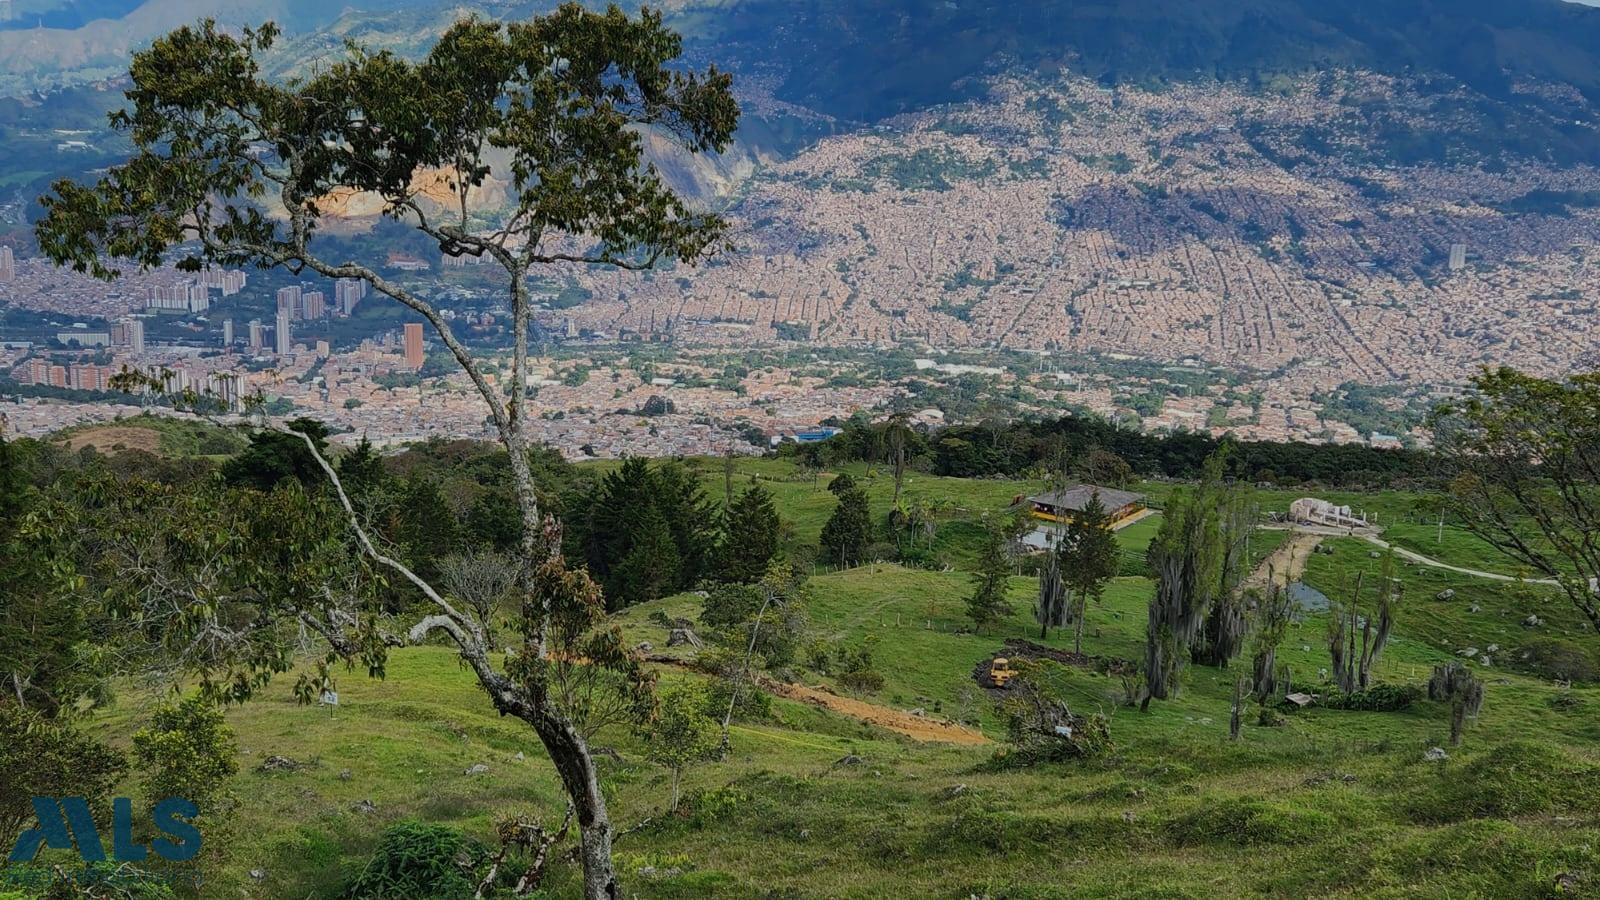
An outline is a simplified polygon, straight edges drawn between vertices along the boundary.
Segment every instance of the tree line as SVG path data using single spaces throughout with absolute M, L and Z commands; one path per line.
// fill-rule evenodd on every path
M 1316 484 L 1344 487 L 1393 487 L 1438 480 L 1437 460 L 1424 452 L 1359 445 L 1247 441 L 1186 432 L 1161 435 L 1144 434 L 1094 416 L 1075 414 L 1054 419 L 995 420 L 929 429 L 907 428 L 903 416 L 874 422 L 862 413 L 833 423 L 841 433 L 820 442 L 786 446 L 782 451 L 816 467 L 855 461 L 895 462 L 939 475 L 958 477 L 1016 477 L 1039 471 L 1056 471 L 1064 459 L 1077 461 L 1087 479 L 1113 487 L 1143 476 L 1190 480 L 1200 477 L 1207 460 L 1223 445 L 1230 446 L 1225 472 L 1229 477 L 1283 485 Z

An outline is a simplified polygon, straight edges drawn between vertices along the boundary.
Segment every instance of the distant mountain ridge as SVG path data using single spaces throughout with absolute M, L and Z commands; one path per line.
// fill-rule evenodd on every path
M 1559 0 L 1008 0 L 664 0 L 669 15 L 703 52 L 782 76 L 774 95 L 840 118 L 862 122 L 958 97 L 961 82 L 1005 64 L 1038 67 L 1069 66 L 1080 75 L 1133 81 L 1211 77 L 1227 80 L 1332 67 L 1355 67 L 1384 72 L 1438 72 L 1492 95 L 1504 95 L 1519 76 L 1566 83 L 1600 102 L 1600 9 Z M 555 5 L 531 0 L 459 4 L 436 0 L 365 0 L 358 7 L 307 0 L 147 0 L 123 18 L 92 21 L 79 29 L 0 29 L 0 76 L 45 75 L 88 64 L 107 64 L 170 27 L 206 15 L 238 23 L 274 18 L 294 32 L 310 32 L 349 13 L 381 15 L 397 9 L 432 13 L 463 6 L 486 9 L 493 15 L 520 16 Z M 125 3 L 90 6 L 119 9 Z
M 1030 68 L 1068 67 L 1076 73 L 1112 81 L 1146 82 L 1200 77 L 1235 80 L 1331 68 L 1359 68 L 1388 73 L 1447 75 L 1491 96 L 1507 97 L 1519 77 L 1569 83 L 1592 102 L 1600 101 L 1600 10 L 1557 0 L 1101 0 L 1090 2 L 966 0 L 737 0 L 710 17 L 702 37 L 742 67 L 766 69 L 780 77 L 775 96 L 850 120 L 866 121 L 962 97 L 962 85 L 1003 65 Z

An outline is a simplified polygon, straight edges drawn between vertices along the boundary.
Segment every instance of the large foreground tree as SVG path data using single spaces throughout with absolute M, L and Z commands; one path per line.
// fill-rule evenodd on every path
M 1484 372 L 1473 381 L 1474 391 L 1460 401 L 1442 406 L 1432 419 L 1436 448 L 1453 473 L 1452 504 L 1465 529 L 1545 578 L 1552 579 L 1596 629 L 1600 631 L 1600 372 L 1578 375 L 1561 382 L 1543 379 L 1506 368 Z
M 475 386 L 507 455 L 523 523 L 522 641 L 509 664 L 495 666 L 481 624 L 367 539 L 341 490 L 339 494 L 363 552 L 413 585 L 435 610 L 412 633 L 446 633 L 499 711 L 526 721 L 542 740 L 566 787 L 579 826 L 587 898 L 620 897 L 611 860 L 613 830 L 579 713 L 567 707 L 560 684 L 567 652 L 630 675 L 628 654 L 591 628 L 599 595 L 582 571 L 567 571 L 549 543 L 559 531 L 543 521 L 530 465 L 525 388 L 533 304 L 529 280 L 554 267 L 584 265 L 636 269 L 671 259 L 694 262 L 716 249 L 726 230 L 723 219 L 689 209 L 643 155 L 643 133 L 672 136 L 690 153 L 721 151 L 730 141 L 739 117 L 727 74 L 678 67 L 681 42 L 651 10 L 632 18 L 614 7 L 600 14 L 569 3 L 549 15 L 510 25 L 468 18 L 451 28 L 419 63 L 352 47 L 344 58 L 303 79 L 276 83 L 263 75 L 260 61 L 279 33 L 271 24 L 233 36 L 208 22 L 174 31 L 134 57 L 128 108 L 111 119 L 133 142 L 135 154 L 92 185 L 57 182 L 36 231 L 40 247 L 53 260 L 110 280 L 121 260 L 147 270 L 173 260 L 189 271 L 211 265 L 260 267 L 360 280 L 424 318 Z M 354 190 L 381 197 L 386 215 L 423 233 L 444 256 L 486 258 L 504 271 L 514 341 L 510 376 L 494 384 L 435 304 L 366 261 L 329 256 L 317 237 L 332 198 Z M 480 189 L 491 176 L 507 185 L 508 209 L 483 209 Z M 448 203 L 425 201 L 424 190 L 444 186 Z M 564 602 L 584 612 L 561 615 Z

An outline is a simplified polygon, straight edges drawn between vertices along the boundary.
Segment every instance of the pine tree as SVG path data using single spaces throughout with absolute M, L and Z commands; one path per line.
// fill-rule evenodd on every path
M 1101 599 L 1106 585 L 1116 573 L 1120 559 L 1120 551 L 1111 528 L 1111 519 L 1096 491 L 1084 509 L 1073 516 L 1067 527 L 1060 551 L 1060 568 L 1064 584 L 1071 592 L 1075 652 L 1082 653 L 1082 637 L 1087 601 L 1092 598 L 1097 602 Z
M 978 562 L 973 594 L 967 598 L 967 614 L 978 630 L 1003 619 L 1014 612 L 1007 596 L 1012 564 L 1005 547 L 1006 537 L 1000 529 L 986 523 L 986 540 Z
M 771 494 L 758 484 L 741 493 L 730 507 L 725 520 L 722 545 L 721 575 L 724 580 L 745 583 L 755 582 L 764 576 L 778 550 L 780 522 Z
M 822 531 L 821 544 L 832 560 L 844 565 L 857 565 L 864 559 L 871 535 L 871 523 L 869 502 L 865 491 L 851 487 L 841 494 L 838 504 Z
M 353 449 L 339 459 L 337 468 L 341 481 L 353 500 L 360 504 L 366 500 L 387 481 L 388 476 L 380 455 L 367 437 L 363 437 Z
M 629 457 L 616 469 L 604 475 L 588 511 L 588 520 L 583 537 L 583 556 L 590 572 L 604 587 L 608 596 L 613 595 L 617 587 L 612 571 L 630 554 L 634 520 L 646 509 L 654 507 L 654 490 L 647 460 Z
M 669 463 L 653 468 L 643 459 L 629 458 L 622 466 L 604 476 L 589 509 L 589 517 L 581 543 L 583 556 L 591 572 L 602 584 L 613 608 L 637 601 L 641 595 L 637 587 L 623 582 L 638 575 L 637 568 L 622 574 L 623 565 L 635 556 L 639 534 L 653 532 L 654 524 L 645 529 L 640 524 L 648 517 L 660 522 L 672 546 L 671 579 L 654 591 L 653 596 L 688 587 L 707 574 L 714 557 L 715 504 L 707 499 L 693 476 L 681 464 Z M 652 548 L 633 563 L 660 557 L 659 548 Z M 652 574 L 662 570 L 652 564 Z
M 669 526 L 661 511 L 652 505 L 646 505 L 629 528 L 630 551 L 613 570 L 612 586 L 608 586 L 605 592 L 609 605 L 614 609 L 659 598 L 676 587 L 680 574 L 681 560 Z
M 407 478 L 400 492 L 395 509 L 396 525 L 391 538 L 402 547 L 417 573 L 428 579 L 437 578 L 440 574 L 439 561 L 460 551 L 462 531 L 439 485 L 433 478 L 415 474 Z
M 716 561 L 716 544 L 718 517 L 717 505 L 705 495 L 698 477 L 676 460 L 657 465 L 651 472 L 654 490 L 652 500 L 668 524 L 680 561 L 679 575 L 675 587 L 685 590 L 710 573 Z

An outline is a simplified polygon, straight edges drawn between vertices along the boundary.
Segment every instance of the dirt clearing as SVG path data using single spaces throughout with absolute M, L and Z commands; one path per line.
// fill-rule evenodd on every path
M 70 436 L 65 443 L 70 450 L 77 451 L 90 446 L 103 453 L 109 453 L 119 445 L 126 450 L 140 450 L 155 453 L 160 452 L 161 432 L 155 429 L 133 426 L 108 425 L 85 429 Z
M 989 744 L 993 742 L 979 732 L 959 725 L 861 701 L 797 684 L 769 682 L 761 686 L 777 696 L 802 702 L 833 711 L 924 742 L 937 742 L 973 746 Z

